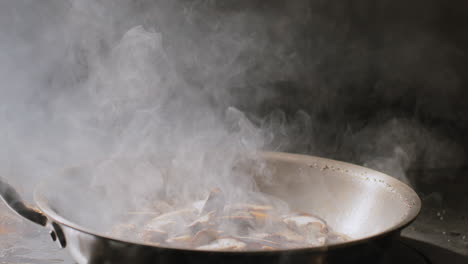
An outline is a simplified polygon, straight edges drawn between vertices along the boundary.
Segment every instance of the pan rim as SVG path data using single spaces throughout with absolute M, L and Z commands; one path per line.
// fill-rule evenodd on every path
M 247 250 L 243 251 L 221 250 L 206 250 L 165 246 L 160 246 L 144 242 L 140 242 L 113 237 L 90 229 L 79 225 L 59 215 L 49 206 L 47 201 L 43 194 L 43 190 L 47 190 L 47 185 L 50 178 L 63 177 L 60 173 L 42 181 L 34 190 L 34 199 L 39 208 L 49 219 L 56 223 L 80 232 L 103 239 L 135 246 L 141 246 L 148 247 L 160 250 L 171 250 L 180 252 L 193 253 L 228 254 L 228 255 L 247 254 L 273 255 L 275 254 L 311 252 L 319 253 L 348 247 L 366 243 L 386 236 L 399 231 L 413 222 L 420 213 L 421 205 L 421 200 L 415 191 L 408 185 L 388 175 L 372 169 L 357 165 L 341 161 L 309 155 L 280 152 L 262 152 L 262 156 L 267 159 L 277 159 L 302 164 L 310 165 L 318 161 L 324 164 L 334 164 L 337 169 L 344 165 L 349 170 L 363 170 L 367 172 L 365 177 L 372 179 L 380 180 L 393 186 L 398 185 L 403 188 L 409 193 L 408 198 L 412 200 L 412 205 L 408 204 L 409 208 L 407 214 L 402 216 L 402 219 L 398 223 L 375 234 L 344 242 L 317 247 L 303 247 L 283 249 L 265 250 Z M 357 177 L 359 175 L 346 172 L 352 176 Z

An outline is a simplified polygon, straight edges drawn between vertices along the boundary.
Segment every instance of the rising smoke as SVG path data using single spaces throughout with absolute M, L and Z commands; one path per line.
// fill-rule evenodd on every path
M 403 102 L 403 109 L 409 107 L 404 98 L 429 92 L 437 95 L 440 84 L 456 95 L 459 82 L 448 61 L 454 48 L 430 32 L 423 31 L 406 46 L 396 37 L 379 42 L 367 36 L 373 29 L 366 22 L 376 10 L 347 4 L 332 6 L 316 1 L 228 1 L 222 4 L 216 1 L 71 1 L 2 1 L 1 6 L 0 49 L 4 51 L 1 56 L 0 75 L 3 81 L 0 111 L 0 172 L 15 184 L 29 190 L 39 179 L 65 167 L 95 160 L 104 160 L 97 173 L 114 175 L 116 185 L 127 181 L 128 174 L 139 175 L 145 184 L 143 192 L 149 191 L 152 184 L 159 184 L 168 165 L 177 170 L 169 180 L 177 183 L 165 191 L 175 194 L 181 192 L 190 197 L 192 189 L 209 185 L 253 189 L 250 178 L 231 174 L 230 167 L 245 153 L 254 154 L 257 149 L 298 152 L 357 162 L 379 169 L 407 181 L 405 171 L 414 164 L 449 166 L 459 165 L 464 157 L 463 149 L 423 124 L 400 114 L 373 115 L 376 109 L 387 113 L 392 111 L 378 107 Z M 430 80 L 413 69 L 427 64 L 426 56 L 438 49 L 437 65 L 423 67 L 423 71 L 435 74 Z M 123 158 L 142 161 L 128 169 L 117 161 Z M 393 54 L 408 54 L 403 62 L 393 59 Z M 425 97 L 421 104 L 435 103 Z M 443 109 L 444 104 L 435 104 L 434 109 Z M 191 184 L 178 184 L 187 178 Z M 413 93 L 412 84 L 421 88 Z M 400 29 L 390 27 L 397 36 Z

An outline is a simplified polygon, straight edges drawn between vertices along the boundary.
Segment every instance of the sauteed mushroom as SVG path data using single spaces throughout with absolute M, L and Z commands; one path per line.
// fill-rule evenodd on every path
M 271 205 L 266 204 L 228 203 L 222 191 L 216 188 L 211 191 L 205 200 L 197 201 L 186 207 L 177 210 L 167 211 L 169 207 L 167 203 L 163 203 L 166 212 L 148 221 L 139 232 L 138 238 L 148 243 L 186 248 L 194 248 L 202 250 L 267 250 L 302 247 L 322 246 L 329 242 L 338 242 L 348 240 L 346 236 L 331 231 L 324 220 L 310 214 L 299 212 L 294 212 L 283 215 Z M 116 225 L 113 231 L 115 235 L 124 235 L 130 231 L 135 232 L 136 227 L 132 225 Z
M 197 249 L 206 250 L 242 250 L 246 249 L 247 245 L 247 244 L 239 240 L 232 238 L 221 238 L 209 244 L 203 246 L 197 247 Z

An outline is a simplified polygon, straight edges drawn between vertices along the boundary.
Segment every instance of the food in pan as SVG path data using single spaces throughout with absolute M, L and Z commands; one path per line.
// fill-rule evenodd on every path
M 220 191 L 217 189 L 212 191 L 205 200 L 197 201 L 188 206 L 176 210 L 172 210 L 164 204 L 165 212 L 146 221 L 141 226 L 126 224 L 121 224 L 114 226 L 111 235 L 116 236 L 124 236 L 133 234 L 138 241 L 160 246 L 195 249 L 200 250 L 234 251 L 253 250 L 270 250 L 325 246 L 325 245 L 347 241 L 349 238 L 345 235 L 335 232 L 328 227 L 325 221 L 316 216 L 301 212 L 289 212 L 285 214 L 277 210 L 272 205 L 264 204 L 227 203 Z

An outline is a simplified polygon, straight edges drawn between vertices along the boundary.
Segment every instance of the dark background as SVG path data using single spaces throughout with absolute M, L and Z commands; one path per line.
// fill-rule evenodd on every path
M 282 145 L 288 151 L 309 153 L 364 163 L 369 162 L 369 156 L 385 156 L 391 145 L 400 145 L 409 157 L 405 169 L 466 167 L 467 163 L 465 150 L 468 145 L 468 103 L 467 75 L 468 63 L 468 4 L 464 1 L 370 1 L 366 0 L 333 2 L 327 1 L 257 1 L 217 1 L 195 7 L 197 15 L 187 24 L 177 11 L 181 6 L 173 6 L 171 19 L 160 19 L 159 24 L 170 23 L 173 28 L 183 28 L 195 33 L 190 36 L 174 37 L 179 40 L 189 38 L 192 44 L 202 50 L 210 47 L 207 43 L 216 30 L 212 29 L 214 21 L 229 21 L 219 27 L 227 32 L 241 32 L 240 37 L 251 36 L 258 47 L 248 47 L 235 54 L 235 60 L 247 70 L 233 76 L 223 72 L 227 78 L 225 94 L 210 92 L 215 103 L 235 106 L 261 117 L 267 117 L 278 108 L 284 113 L 272 113 L 279 123 L 300 123 L 299 128 L 286 131 L 288 142 Z M 206 87 L 210 80 L 182 58 L 179 67 L 189 83 Z M 230 18 L 246 12 L 253 15 L 243 17 L 240 26 L 229 27 Z M 147 15 L 144 23 L 154 25 L 158 18 Z M 296 116 L 299 110 L 305 111 L 308 117 Z M 193 52 L 194 48 L 178 49 Z M 159 27 L 163 33 L 167 28 Z

